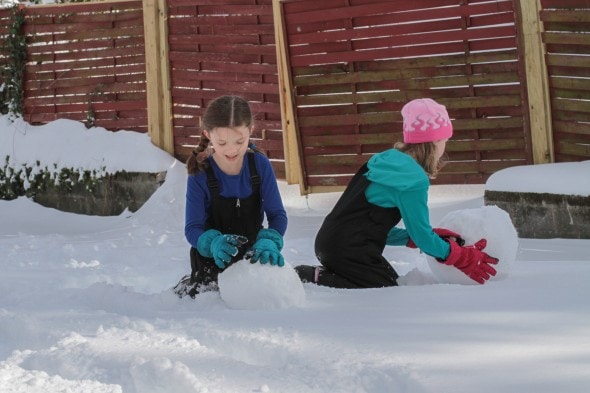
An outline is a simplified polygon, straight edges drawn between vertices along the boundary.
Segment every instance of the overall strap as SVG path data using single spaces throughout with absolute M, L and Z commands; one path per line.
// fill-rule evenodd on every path
M 211 193 L 212 199 L 215 198 L 219 197 L 219 187 L 217 178 L 216 178 L 212 168 L 210 164 L 206 168 L 207 181 L 207 185 Z
M 254 192 L 259 190 L 261 180 L 255 165 L 255 152 L 247 153 L 251 184 Z M 207 185 L 211 193 L 212 198 L 216 198 L 219 197 L 219 187 L 217 179 L 210 164 L 206 169 L 207 181 Z
M 219 186 L 218 181 L 213 171 L 211 164 L 206 166 L 205 171 L 207 179 L 207 185 L 209 190 L 210 190 L 212 202 L 212 206 L 214 206 L 216 202 L 220 197 Z M 199 269 L 199 258 L 201 258 L 197 251 L 195 247 L 191 247 L 190 253 L 191 269 L 191 283 L 196 283 L 196 275 Z M 216 214 L 215 210 L 214 208 L 212 214 Z
M 258 191 L 260 187 L 260 177 L 258 174 L 255 163 L 255 156 L 256 152 L 251 152 L 253 153 L 248 153 L 248 160 L 250 176 L 253 193 Z

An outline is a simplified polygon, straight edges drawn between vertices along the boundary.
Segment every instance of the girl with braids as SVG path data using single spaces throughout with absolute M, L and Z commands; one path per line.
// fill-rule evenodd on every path
M 270 161 L 249 140 L 253 126 L 252 112 L 248 102 L 238 96 L 223 96 L 211 101 L 202 117 L 200 142 L 186 162 L 188 174 L 186 197 L 185 224 L 185 236 L 191 246 L 191 274 L 184 277 L 173 290 L 180 297 L 187 295 L 193 297 L 200 292 L 217 289 L 217 275 L 231 264 L 243 258 L 250 258 L 251 262 L 269 263 L 280 267 L 285 264 L 282 254 L 283 238 L 287 225 L 287 218 Z M 268 223 L 268 228 L 262 228 L 265 215 Z
M 437 175 L 448 138 L 452 136 L 453 128 L 445 107 L 430 99 L 426 98 L 409 101 L 402 109 L 404 143 L 398 143 L 394 148 L 374 155 L 354 176 L 331 212 L 325 219 L 316 237 L 315 252 L 321 266 L 300 265 L 295 268 L 302 281 L 338 288 L 359 288 L 397 286 L 397 274 L 391 265 L 382 255 L 385 245 L 417 248 L 445 264 L 454 266 L 475 281 L 481 284 L 497 273 L 492 266 L 499 262 L 482 251 L 486 245 L 486 240 L 482 239 L 473 245 L 466 246 L 460 235 L 443 228 L 431 228 L 427 203 L 429 180 Z M 395 227 L 403 219 L 406 229 Z

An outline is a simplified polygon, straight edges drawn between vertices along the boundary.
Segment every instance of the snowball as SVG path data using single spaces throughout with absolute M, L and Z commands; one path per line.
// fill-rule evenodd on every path
M 437 227 L 446 228 L 458 233 L 465 239 L 466 245 L 470 245 L 485 237 L 487 241 L 487 246 L 483 251 L 499 260 L 498 264 L 494 266 L 498 274 L 490 279 L 497 280 L 506 278 L 516 257 L 518 249 L 518 234 L 507 212 L 495 206 L 484 206 L 476 209 L 466 209 L 451 212 L 444 216 Z M 427 256 L 427 261 L 436 280 L 440 283 L 445 283 L 469 285 L 478 284 L 456 268 L 439 262 L 431 256 Z
M 282 267 L 274 266 L 269 264 L 251 263 L 245 259 L 235 263 L 228 267 L 218 276 L 218 283 L 220 296 L 229 307 L 235 309 L 267 309 L 288 308 L 294 306 L 302 306 L 305 301 L 305 294 L 303 286 L 296 272 L 291 265 L 287 263 Z

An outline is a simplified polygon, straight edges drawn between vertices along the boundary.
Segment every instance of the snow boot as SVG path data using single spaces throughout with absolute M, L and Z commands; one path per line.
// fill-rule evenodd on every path
M 183 276 L 179 282 L 171 289 L 180 299 L 188 295 L 193 298 L 197 295 L 196 283 L 194 279 L 191 274 L 186 274 L 188 275 Z
M 187 295 L 194 299 L 197 294 L 210 291 L 214 291 L 218 290 L 217 282 L 213 281 L 206 282 L 205 280 L 200 280 L 196 277 L 191 274 L 186 274 L 188 275 L 183 276 L 179 282 L 171 290 L 180 298 L 187 296 Z
M 217 281 L 220 270 L 215 264 L 212 258 L 204 258 L 199 254 L 195 248 L 191 248 L 190 252 L 191 266 L 191 274 L 183 276 L 178 284 L 172 288 L 173 292 L 180 298 L 181 298 L 187 295 L 193 298 L 200 293 L 219 290 L 218 289 Z
M 300 265 L 294 268 L 298 275 L 302 283 L 312 283 L 317 284 L 319 277 L 320 269 L 324 269 L 320 266 Z
M 313 283 L 317 285 L 335 288 L 343 288 L 347 289 L 354 288 L 359 288 L 359 285 L 355 284 L 344 277 L 337 274 L 332 271 L 327 269 L 323 266 L 299 265 L 294 268 L 303 283 Z

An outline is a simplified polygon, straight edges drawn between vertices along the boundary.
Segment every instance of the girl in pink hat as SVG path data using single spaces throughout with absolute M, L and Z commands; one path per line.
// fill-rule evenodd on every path
M 364 288 L 396 286 L 398 275 L 382 254 L 386 245 L 418 248 L 442 263 L 454 266 L 478 283 L 482 284 L 497 273 L 493 267 L 498 261 L 482 251 L 486 245 L 485 239 L 467 247 L 459 234 L 442 228 L 431 228 L 427 203 L 429 179 L 437 176 L 447 140 L 452 136 L 453 127 L 445 107 L 428 98 L 411 100 L 402 109 L 404 143 L 397 143 L 394 148 L 375 155 L 359 169 L 332 210 L 325 219 L 315 239 L 315 252 L 321 266 L 300 265 L 295 268 L 302 281 L 337 288 Z M 395 227 L 403 219 L 406 229 Z

